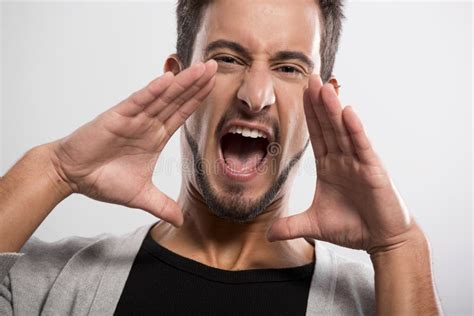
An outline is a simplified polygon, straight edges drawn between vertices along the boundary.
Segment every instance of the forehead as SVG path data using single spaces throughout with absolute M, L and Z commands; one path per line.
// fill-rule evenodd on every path
M 219 39 L 224 39 L 237 42 L 244 46 L 254 53 L 266 53 L 270 54 L 282 50 L 299 50 L 310 56 L 316 61 L 319 56 L 320 30 L 320 19 L 319 10 L 315 0 L 217 0 L 211 2 L 204 12 L 200 29 L 196 38 L 196 49 L 203 48 L 206 44 Z

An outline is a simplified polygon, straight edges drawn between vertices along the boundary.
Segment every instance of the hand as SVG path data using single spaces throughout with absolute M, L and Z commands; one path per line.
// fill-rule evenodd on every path
M 420 231 L 404 204 L 382 163 L 372 147 L 361 122 L 351 106 L 347 106 L 343 109 L 332 84 L 323 85 L 319 76 L 312 76 L 304 96 L 304 107 L 306 119 L 317 167 L 317 177 L 315 194 L 311 206 L 302 213 L 276 220 L 268 231 L 268 239 L 272 241 L 302 237 L 310 237 L 346 247 L 365 250 L 370 254 L 400 246 L 414 236 L 420 236 Z
M 197 108 L 210 92 L 214 85 L 217 66 L 214 60 L 204 64 L 200 63 L 192 66 L 175 76 L 170 71 L 154 80 L 142 89 L 132 94 L 126 99 L 75 131 L 70 135 L 53 143 L 53 150 L 59 175 L 70 187 L 72 192 L 80 193 L 97 200 L 124 205 L 129 207 L 142 209 L 179 227 L 183 221 L 182 212 L 177 203 L 156 188 L 152 182 L 152 174 L 158 158 L 165 145 L 173 134 Z

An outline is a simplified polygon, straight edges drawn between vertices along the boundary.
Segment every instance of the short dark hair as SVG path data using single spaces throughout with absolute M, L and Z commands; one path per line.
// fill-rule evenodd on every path
M 343 0 L 315 0 L 319 6 L 321 11 L 323 21 L 320 47 L 321 63 L 321 67 L 320 74 L 323 82 L 327 82 L 331 76 L 335 61 L 335 57 L 338 49 L 340 36 L 342 29 L 342 21 L 345 17 L 343 13 Z M 190 65 L 196 36 L 200 28 L 202 18 L 204 10 L 211 0 L 178 0 L 176 12 L 177 20 L 177 42 L 176 47 L 178 57 L 185 68 Z

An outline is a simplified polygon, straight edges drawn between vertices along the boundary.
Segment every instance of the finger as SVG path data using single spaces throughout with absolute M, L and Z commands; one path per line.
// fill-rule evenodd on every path
M 150 82 L 147 86 L 133 93 L 126 99 L 117 105 L 116 110 L 119 114 L 130 117 L 134 116 L 141 112 L 150 104 L 155 100 L 170 86 L 174 79 L 174 75 L 170 72 L 166 72 L 166 73 Z
M 139 194 L 133 201 L 133 207 L 142 209 L 161 219 L 166 221 L 170 223 L 176 227 L 180 227 L 184 221 L 181 207 L 172 199 L 168 196 L 156 188 L 154 184 L 150 182 Z
M 182 106 L 165 122 L 165 126 L 169 132 L 169 135 L 173 135 L 176 131 L 196 109 L 200 105 L 213 89 L 215 82 L 215 76 L 204 87 L 187 102 Z
M 217 70 L 217 63 L 213 60 L 211 60 L 206 63 L 206 69 L 203 75 L 189 88 L 176 98 L 169 104 L 156 116 L 159 121 L 164 122 L 184 104 L 193 99 L 193 97 L 203 89 L 209 82 L 214 76 Z
M 366 134 L 363 126 L 361 121 L 351 106 L 347 106 L 343 111 L 343 120 L 350 136 L 356 153 L 360 161 L 364 163 L 373 164 L 378 162 L 378 157 L 373 148 L 369 139 Z
M 320 124 L 323 136 L 326 146 L 328 153 L 339 153 L 341 152 L 337 143 L 335 133 L 333 128 L 330 122 L 324 106 L 321 94 L 321 89 L 324 89 L 326 87 L 322 83 L 318 77 L 312 76 L 309 81 L 309 93 L 313 108 L 317 118 Z
M 354 150 L 350 136 L 347 131 L 342 118 L 342 107 L 340 101 L 332 84 L 324 86 L 321 91 L 323 103 L 325 107 L 326 113 L 335 135 L 337 144 L 342 152 L 348 155 L 354 154 Z
M 148 107 L 146 108 L 145 112 L 150 116 L 155 116 L 159 113 L 168 105 L 172 102 L 179 96 L 193 85 L 204 73 L 206 69 L 203 63 L 198 63 L 192 65 L 175 76 L 174 81 L 163 94 Z
M 309 95 L 307 89 L 304 93 L 304 108 L 306 120 L 310 137 L 314 155 L 317 160 L 326 154 L 327 150 L 323 135 L 322 134 L 321 127 L 317 119 L 313 109 Z
M 308 209 L 304 212 L 299 214 L 277 219 L 271 226 L 267 233 L 267 238 L 269 241 L 284 240 L 297 238 L 302 237 L 309 237 L 318 239 L 318 236 L 320 236 L 320 231 L 314 218 Z

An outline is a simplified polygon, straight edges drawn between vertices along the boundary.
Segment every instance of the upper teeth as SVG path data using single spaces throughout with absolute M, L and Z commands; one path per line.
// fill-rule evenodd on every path
M 261 137 L 266 138 L 266 136 L 260 131 L 255 129 L 251 129 L 244 127 L 233 126 L 229 131 L 229 133 L 234 133 L 240 134 L 245 137 L 249 137 L 254 138 Z

